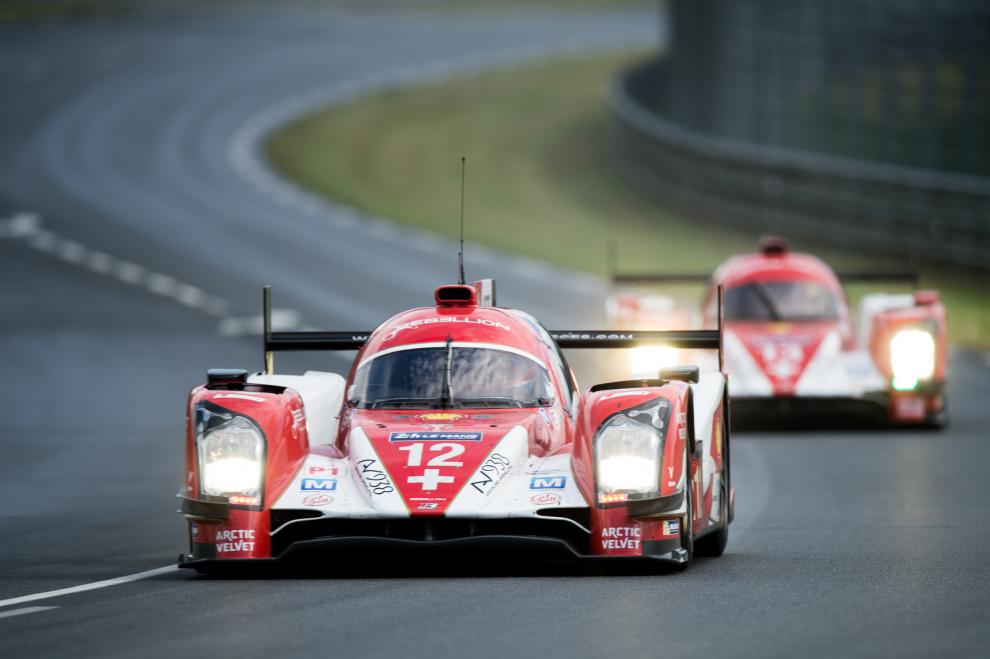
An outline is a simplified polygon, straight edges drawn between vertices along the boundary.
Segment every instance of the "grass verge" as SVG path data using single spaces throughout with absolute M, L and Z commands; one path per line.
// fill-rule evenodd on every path
M 460 155 L 467 154 L 466 239 L 576 269 L 605 274 L 607 242 L 617 237 L 622 269 L 710 271 L 727 256 L 754 248 L 755 234 L 667 214 L 622 175 L 608 137 L 609 117 L 603 90 L 612 74 L 642 56 L 642 52 L 555 61 L 428 86 L 384 92 L 348 105 L 310 115 L 275 132 L 267 144 L 268 157 L 277 169 L 308 188 L 363 209 L 448 236 L 456 236 Z M 990 314 L 986 280 L 938 270 L 924 272 L 924 285 L 940 288 L 949 310 L 951 338 L 958 344 L 987 347 L 990 343 Z M 799 242 L 796 247 L 812 250 L 836 266 L 889 265 L 869 255 Z

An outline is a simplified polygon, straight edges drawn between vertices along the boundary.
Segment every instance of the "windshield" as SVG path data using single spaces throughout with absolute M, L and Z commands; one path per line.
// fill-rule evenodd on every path
M 813 281 L 778 281 L 774 282 L 751 282 L 725 291 L 724 310 L 725 320 L 750 321 L 802 321 L 835 320 L 839 318 L 840 302 L 838 296 L 832 290 Z
M 368 409 L 499 407 L 533 407 L 550 404 L 552 390 L 546 369 L 533 358 L 499 349 L 451 346 L 445 347 L 415 348 L 382 354 L 361 365 L 356 373 L 349 397 L 360 407 Z M 445 392 L 445 380 L 449 376 L 449 390 Z M 447 376 L 448 358 L 450 370 Z

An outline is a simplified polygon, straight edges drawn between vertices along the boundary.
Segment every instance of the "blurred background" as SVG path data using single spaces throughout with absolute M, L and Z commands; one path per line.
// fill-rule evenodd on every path
M 621 269 L 709 273 L 728 256 L 753 251 L 761 234 L 779 234 L 837 267 L 917 268 L 924 288 L 938 289 L 949 311 L 951 424 L 946 430 L 836 431 L 815 426 L 735 435 L 732 451 L 737 512 L 727 555 L 668 578 L 419 578 L 215 582 L 174 575 L 59 601 L 59 609 L 0 620 L 0 654 L 245 654 L 335 649 L 348 654 L 600 655 L 713 654 L 980 655 L 990 642 L 986 560 L 986 392 L 990 390 L 990 4 L 971 0 L 615 0 L 382 0 L 0 0 L 0 350 L 4 356 L 0 396 L 0 599 L 171 565 L 187 539 L 172 496 L 180 485 L 186 395 L 210 367 L 261 368 L 260 286 L 273 285 L 276 328 L 368 331 L 395 312 L 432 301 L 432 288 L 455 278 L 461 155 L 466 156 L 466 275 L 497 278 L 500 304 L 529 310 L 554 329 L 603 327 L 611 248 Z M 348 370 L 351 355 L 278 355 L 279 371 Z M 601 364 L 575 354 L 582 386 L 601 378 Z M 695 305 L 703 290 L 686 286 L 679 296 Z M 850 286 L 854 300 L 872 288 Z

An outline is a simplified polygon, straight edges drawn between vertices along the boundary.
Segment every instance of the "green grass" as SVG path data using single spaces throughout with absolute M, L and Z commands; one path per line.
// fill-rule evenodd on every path
M 308 10 L 422 13 L 435 16 L 488 13 L 492 15 L 525 12 L 613 10 L 617 7 L 636 8 L 656 8 L 656 0 L 553 0 L 423 0 L 411 3 L 406 0 L 282 0 L 280 9 L 304 8 Z M 60 20 L 74 20 L 95 17 L 103 18 L 148 13 L 269 9 L 277 3 L 267 0 L 0 0 L 0 23 Z
M 270 161 L 287 176 L 316 191 L 374 213 L 452 237 L 458 232 L 459 156 L 467 155 L 466 238 L 472 241 L 580 270 L 605 274 L 608 241 L 617 236 L 622 269 L 709 271 L 728 255 L 753 249 L 757 235 L 669 214 L 623 176 L 608 136 L 609 118 L 603 92 L 611 75 L 644 54 L 628 54 L 561 60 L 443 83 L 386 92 L 351 104 L 310 115 L 277 131 L 267 144 Z M 942 271 L 925 271 L 925 285 L 940 288 L 949 308 L 952 339 L 960 344 L 983 345 L 990 343 L 990 314 L 986 282 Z M 797 241 L 796 247 L 814 250 L 836 266 L 888 265 L 869 256 Z

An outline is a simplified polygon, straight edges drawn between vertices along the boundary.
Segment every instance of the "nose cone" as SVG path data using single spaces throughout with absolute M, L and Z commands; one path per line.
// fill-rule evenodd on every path
M 835 323 L 829 322 L 820 323 L 752 323 L 742 327 L 734 327 L 734 331 L 772 386 L 774 395 L 783 396 L 793 395 L 798 382 L 829 332 L 835 329 Z
M 359 424 L 385 472 L 412 516 L 441 516 L 464 489 L 474 488 L 480 494 L 495 486 L 521 456 L 500 455 L 496 449 L 509 432 L 521 428 L 524 435 L 530 435 L 536 415 L 535 410 L 470 410 L 420 412 L 400 411 L 362 411 Z M 359 458 L 356 465 L 360 474 L 364 466 Z M 375 495 L 373 488 L 370 493 L 374 505 Z

